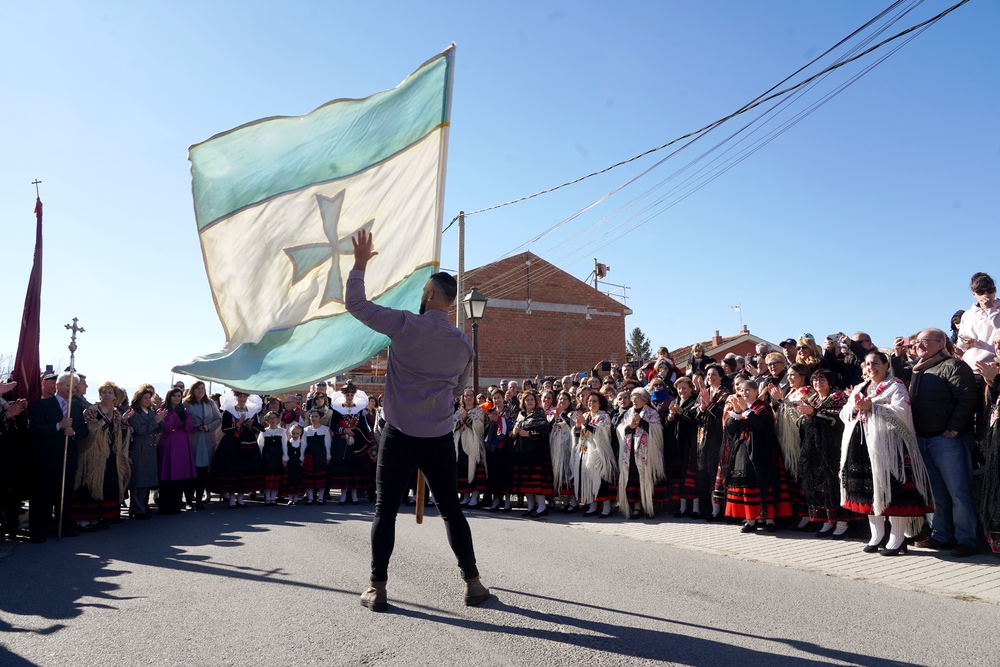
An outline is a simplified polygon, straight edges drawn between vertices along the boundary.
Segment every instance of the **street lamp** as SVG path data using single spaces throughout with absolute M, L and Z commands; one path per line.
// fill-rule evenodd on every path
M 475 286 L 462 301 L 466 316 L 472 324 L 474 353 L 473 374 L 474 391 L 478 393 L 479 389 L 479 369 L 478 346 L 478 327 L 479 321 L 483 316 L 487 305 L 488 299 L 479 292 Z

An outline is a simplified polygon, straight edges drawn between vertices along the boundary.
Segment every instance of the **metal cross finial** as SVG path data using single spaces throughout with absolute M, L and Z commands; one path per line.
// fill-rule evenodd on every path
M 36 197 L 40 197 L 38 185 L 42 183 L 43 182 L 37 179 L 32 182 L 32 183 L 36 188 Z
M 74 317 L 72 321 L 72 325 L 66 323 L 65 328 L 72 331 L 71 340 L 69 347 L 71 354 L 75 353 L 77 348 L 76 341 L 76 337 L 77 333 L 85 332 L 84 328 L 78 326 L 78 318 Z

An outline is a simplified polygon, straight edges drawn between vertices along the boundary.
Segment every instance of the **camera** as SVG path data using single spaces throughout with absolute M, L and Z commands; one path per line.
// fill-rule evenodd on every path
M 605 372 L 610 371 L 611 369 L 611 362 L 609 361 L 603 361 L 601 364 L 601 370 Z

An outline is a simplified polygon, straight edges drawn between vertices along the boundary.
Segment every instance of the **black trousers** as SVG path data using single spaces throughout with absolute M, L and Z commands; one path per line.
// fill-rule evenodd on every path
M 407 489 L 414 468 L 419 468 L 434 495 L 436 505 L 444 521 L 448 539 L 464 579 L 479 577 L 470 527 L 461 510 L 458 499 L 455 448 L 452 433 L 432 438 L 421 438 L 409 436 L 388 424 L 383 431 L 377 459 L 376 481 L 377 497 L 371 535 L 372 547 L 371 580 L 376 581 L 388 581 L 388 567 L 394 546 L 396 517 L 403 496 Z
M 57 519 L 62 521 L 64 526 L 73 524 L 69 517 L 69 508 L 76 471 L 75 465 L 67 467 L 64 488 L 62 482 L 63 476 L 62 472 L 63 462 L 61 449 L 49 448 L 42 452 L 36 452 L 33 461 L 33 485 L 29 501 L 29 533 L 32 538 L 45 538 L 54 510 Z M 60 498 L 62 494 L 64 504 L 60 508 Z

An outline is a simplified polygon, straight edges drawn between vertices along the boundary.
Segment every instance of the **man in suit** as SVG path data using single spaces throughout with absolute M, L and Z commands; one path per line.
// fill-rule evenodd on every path
M 29 408 L 29 427 L 32 444 L 33 484 L 30 500 L 29 527 L 30 541 L 34 543 L 44 542 L 54 507 L 57 518 L 63 522 L 62 535 L 75 536 L 80 533 L 68 518 L 67 513 L 77 465 L 77 440 L 89 436 L 89 430 L 84 419 L 84 408 L 77 399 L 70 403 L 70 373 L 62 373 L 57 380 L 55 396 L 36 400 Z M 64 451 L 67 446 L 65 488 L 62 484 Z M 64 503 L 59 507 L 61 495 Z

